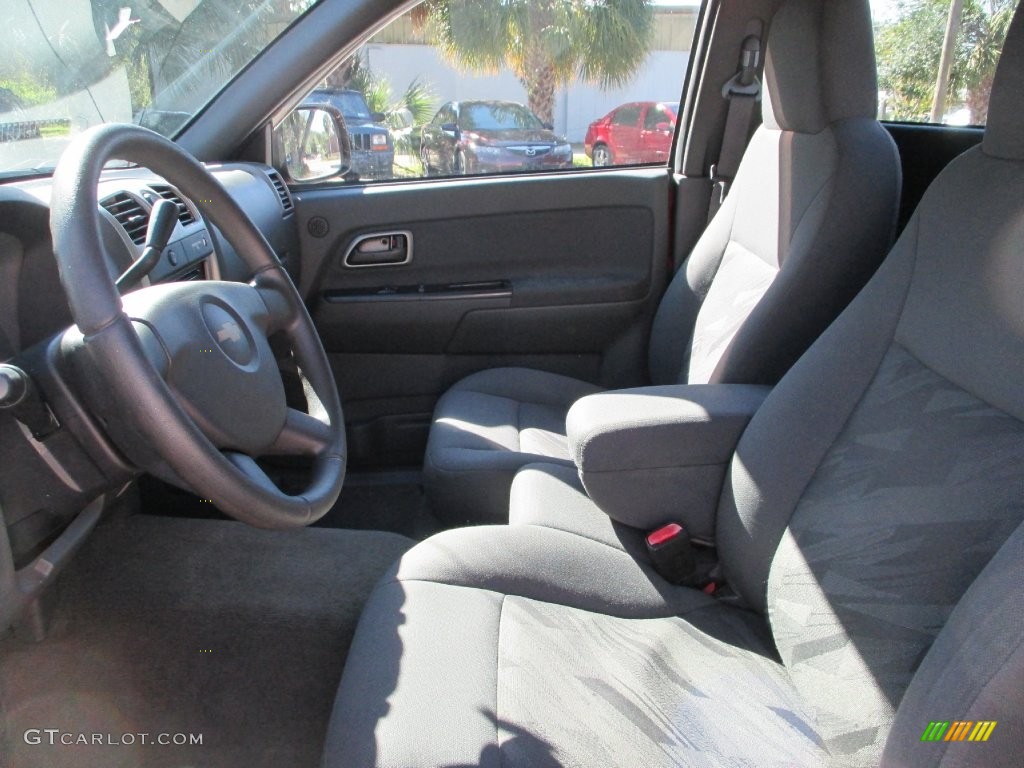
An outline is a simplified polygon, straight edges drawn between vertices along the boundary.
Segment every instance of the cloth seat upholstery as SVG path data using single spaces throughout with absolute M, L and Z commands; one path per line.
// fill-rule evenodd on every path
M 641 561 L 648 559 L 644 537 L 650 531 L 641 531 L 613 520 L 588 496 L 575 468 L 549 463 L 533 463 L 525 466 L 516 473 L 510 493 L 509 522 L 511 526 L 537 525 L 571 533 L 629 553 Z
M 731 734 L 745 733 L 742 751 L 748 765 L 813 764 L 823 753 L 804 710 L 756 615 L 727 607 L 700 592 L 671 586 L 621 551 L 565 532 L 537 527 L 488 526 L 454 530 L 421 543 L 376 587 L 361 623 L 344 678 L 325 749 L 324 766 L 626 766 L 735 765 L 733 750 L 722 751 L 718 743 Z M 691 717 L 707 724 L 700 732 L 687 732 L 679 726 Z M 685 700 L 677 696 L 680 686 L 693 695 Z M 572 734 L 571 745 L 565 744 L 565 725 Z
M 548 461 L 573 467 L 567 443 L 565 423 L 567 410 L 578 398 L 601 391 L 599 387 L 568 377 L 522 368 L 501 368 L 481 371 L 458 382 L 439 401 L 431 429 L 427 455 L 427 485 L 433 510 L 456 511 L 458 522 L 493 518 L 489 511 L 503 509 L 507 520 L 508 497 L 511 478 L 522 465 L 531 461 Z
M 818 0 L 788 0 L 777 13 L 769 32 L 764 80 L 763 119 L 747 149 L 728 197 L 668 287 L 655 316 L 648 349 L 649 378 L 654 384 L 713 383 L 774 384 L 865 284 L 892 242 L 898 209 L 901 170 L 894 142 L 876 120 L 877 90 L 869 11 L 866 2 L 823 3 Z M 455 384 L 437 403 L 424 462 L 425 487 L 435 512 L 450 524 L 508 521 L 508 493 L 515 470 L 540 457 L 564 464 L 572 461 L 565 446 L 564 416 L 574 400 L 598 387 L 542 371 L 509 368 L 475 374 Z

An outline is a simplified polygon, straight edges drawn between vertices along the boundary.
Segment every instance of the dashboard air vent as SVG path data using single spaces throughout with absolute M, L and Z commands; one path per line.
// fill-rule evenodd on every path
M 178 209 L 178 220 L 183 225 L 188 225 L 194 223 L 195 219 L 190 209 L 174 189 L 167 185 L 152 185 L 151 188 L 163 198 L 175 204 Z
M 132 196 L 123 192 L 119 192 L 104 199 L 99 203 L 102 207 L 112 214 L 135 244 L 139 245 L 144 244 L 148 225 L 148 216 L 140 203 Z
M 285 215 L 289 214 L 293 210 L 294 206 L 287 189 L 280 175 L 277 171 L 271 170 L 268 174 L 280 198 Z

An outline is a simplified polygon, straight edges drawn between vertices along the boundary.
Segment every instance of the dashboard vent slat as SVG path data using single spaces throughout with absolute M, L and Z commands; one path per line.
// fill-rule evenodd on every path
M 148 216 L 139 201 L 127 193 L 120 192 L 103 199 L 99 204 L 110 213 L 111 213 L 135 244 L 139 245 L 144 244 L 148 225 Z
M 274 170 L 270 170 L 268 175 L 280 199 L 286 216 L 293 211 L 294 205 L 291 199 L 286 186 L 278 172 Z
M 188 225 L 194 223 L 195 219 L 190 209 L 183 200 L 173 188 L 167 185 L 152 185 L 151 188 L 163 198 L 175 204 L 178 209 L 178 220 L 183 225 Z

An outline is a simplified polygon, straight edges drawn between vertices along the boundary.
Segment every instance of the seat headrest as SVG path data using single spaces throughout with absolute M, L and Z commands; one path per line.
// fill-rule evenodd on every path
M 1024 9 L 1024 5 L 1019 5 L 1011 22 L 993 83 L 989 103 L 987 126 L 982 146 L 983 152 L 989 156 L 1006 159 L 1024 160 Z
M 856 117 L 877 117 L 877 78 L 869 0 L 786 0 L 773 17 L 769 33 L 764 72 L 763 121 L 766 127 L 805 133 L 818 133 L 831 122 Z

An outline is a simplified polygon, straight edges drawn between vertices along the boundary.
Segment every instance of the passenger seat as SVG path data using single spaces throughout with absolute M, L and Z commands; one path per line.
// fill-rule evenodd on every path
M 877 85 L 868 0 L 820 3 L 809 0 L 788 0 L 775 15 L 768 38 L 762 105 L 762 123 L 749 144 L 728 197 L 669 286 L 656 314 L 649 344 L 649 373 L 652 383 L 776 383 L 869 279 L 894 240 L 900 190 L 900 165 L 895 144 L 876 119 Z M 510 484 L 518 468 L 537 460 L 572 466 L 565 435 L 565 415 L 576 399 L 602 390 L 593 384 L 537 370 L 506 368 L 480 371 L 456 383 L 437 403 L 426 452 L 423 482 L 435 513 L 450 524 L 508 522 Z

